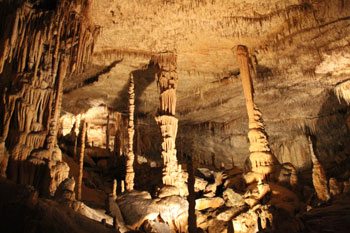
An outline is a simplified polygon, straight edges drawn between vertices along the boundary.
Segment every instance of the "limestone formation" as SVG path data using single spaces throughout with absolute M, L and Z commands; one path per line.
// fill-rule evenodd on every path
M 0 18 L 3 31 L 0 47 L 0 61 L 1 97 L 0 116 L 2 128 L 1 137 L 0 161 L 2 173 L 6 169 L 7 177 L 15 182 L 32 185 L 39 189 L 43 195 L 52 195 L 59 184 L 68 177 L 69 168 L 61 159 L 61 152 L 57 144 L 58 120 L 61 110 L 63 90 L 63 82 L 69 77 L 83 72 L 84 66 L 89 60 L 93 49 L 93 45 L 97 30 L 86 18 L 85 7 L 82 0 L 71 1 L 61 0 L 55 2 L 55 11 L 38 7 L 37 2 L 19 1 L 15 7 L 10 7 L 8 13 Z M 3 1 L 2 7 L 8 5 L 8 1 Z M 8 156 L 8 167 L 5 167 Z
M 199 210 L 203 210 L 209 208 L 217 208 L 224 205 L 224 203 L 225 203 L 223 199 L 219 197 L 215 197 L 211 198 L 202 198 L 196 199 L 196 202 L 195 209 Z
M 187 195 L 187 188 L 186 184 L 188 176 L 182 169 L 177 160 L 177 152 L 175 144 L 178 127 L 178 120 L 175 116 L 176 100 L 176 89 L 178 84 L 177 67 L 177 58 L 175 54 L 171 53 L 161 53 L 151 57 L 156 70 L 155 78 L 160 92 L 160 106 L 156 120 L 161 132 L 162 139 L 162 143 L 163 173 L 162 179 L 164 185 L 169 185 L 177 187 L 181 190 L 181 195 Z
M 115 178 L 113 181 L 112 194 L 112 196 L 115 200 L 117 196 L 117 181 Z
M 160 198 L 152 199 L 150 194 L 145 191 L 135 191 L 125 193 L 119 196 L 117 200 L 118 205 L 124 218 L 126 226 L 134 230 L 139 229 L 145 221 L 154 221 L 158 219 L 162 219 L 170 228 L 174 232 L 179 232 L 183 233 L 187 232 L 188 202 L 182 197 L 174 195 Z
M 312 172 L 312 179 L 315 190 L 318 198 L 322 201 L 326 201 L 330 200 L 330 195 L 328 187 L 328 182 L 325 171 L 322 165 L 318 160 L 314 152 L 313 145 L 311 137 L 308 138 L 309 142 L 309 147 L 313 165 Z
M 249 121 L 249 129 L 248 136 L 250 144 L 249 150 L 250 152 L 249 160 L 251 167 L 251 171 L 259 176 L 263 180 L 273 178 L 276 167 L 279 163 L 276 157 L 272 153 L 269 145 L 267 133 L 265 131 L 264 122 L 263 124 L 262 114 L 254 102 L 254 92 L 253 83 L 251 77 L 248 48 L 240 44 L 237 48 L 237 53 L 238 61 L 240 68 L 240 76 L 242 83 L 245 98 Z M 257 178 L 253 180 L 257 181 Z
M 77 199 L 80 200 L 81 200 L 82 196 L 82 188 L 83 170 L 84 161 L 85 145 L 85 141 L 87 128 L 87 124 L 85 121 L 85 119 L 83 119 L 80 125 L 81 125 L 80 151 L 79 162 L 79 172 L 77 184 Z
M 342 187 L 338 181 L 333 177 L 329 179 L 329 190 L 331 195 L 334 196 L 341 194 L 343 190 L 342 191 Z
M 128 108 L 129 112 L 128 135 L 128 151 L 126 163 L 126 177 L 125 175 L 126 190 L 129 191 L 133 190 L 134 186 L 134 179 L 135 175 L 134 168 L 133 169 L 135 157 L 133 148 L 134 136 L 135 132 L 134 127 L 134 117 L 135 103 L 134 82 L 133 74 L 131 72 L 130 76 L 129 89 L 128 91 L 129 95 L 129 103 Z

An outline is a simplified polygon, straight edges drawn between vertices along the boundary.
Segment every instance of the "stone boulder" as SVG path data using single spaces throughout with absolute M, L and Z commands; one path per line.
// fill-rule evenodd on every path
M 195 181 L 194 188 L 195 192 L 204 191 L 207 185 L 208 185 L 208 181 L 207 181 L 204 179 L 199 177 L 195 177 Z
M 238 206 L 244 205 L 245 202 L 244 201 L 243 196 L 237 193 L 231 189 L 229 188 L 227 188 L 223 193 L 223 197 L 225 201 L 225 205 L 229 207 Z
M 159 214 L 159 210 L 158 207 L 151 198 L 151 196 L 148 192 L 144 191 L 139 191 L 133 190 L 135 191 L 123 193 L 122 195 L 117 198 L 117 202 L 120 209 L 124 218 L 125 224 L 134 230 L 140 228 L 145 220 L 155 220 Z
M 218 208 L 224 205 L 225 201 L 221 198 L 219 197 L 215 197 L 213 198 L 204 198 L 196 199 L 196 203 L 195 208 L 197 210 L 202 210 L 210 208 Z

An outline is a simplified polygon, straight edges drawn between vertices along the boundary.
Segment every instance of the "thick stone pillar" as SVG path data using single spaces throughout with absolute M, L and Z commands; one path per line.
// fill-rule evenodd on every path
M 183 190 L 183 195 L 187 194 L 187 186 L 185 189 L 185 184 L 187 181 L 188 175 L 182 171 L 181 165 L 178 164 L 177 157 L 177 152 L 175 144 L 178 127 L 178 120 L 175 116 L 176 102 L 176 90 L 178 81 L 176 55 L 172 53 L 161 53 L 152 57 L 152 60 L 156 68 L 156 74 L 155 76 L 158 87 L 160 91 L 160 106 L 158 115 L 155 119 L 160 129 L 162 138 L 162 144 L 163 172 L 162 179 L 164 185 L 169 185 L 179 187 L 180 190 Z
M 237 56 L 240 69 L 240 76 L 242 83 L 244 94 L 246 101 L 246 105 L 249 121 L 249 129 L 248 136 L 250 144 L 249 148 L 250 152 L 249 160 L 251 165 L 251 172 L 258 174 L 260 178 L 265 179 L 269 177 L 272 178 L 274 171 L 275 173 L 276 165 L 279 164 L 277 159 L 272 153 L 269 144 L 268 140 L 268 136 L 265 130 L 263 121 L 262 114 L 254 102 L 254 91 L 253 84 L 250 73 L 248 51 L 247 46 L 239 45 L 237 49 Z
M 126 163 L 126 177 L 125 175 L 126 190 L 129 191 L 133 190 L 134 186 L 134 179 L 135 175 L 134 168 L 133 169 L 135 155 L 134 154 L 133 147 L 134 133 L 135 135 L 134 124 L 134 117 L 135 103 L 134 82 L 133 75 L 131 72 L 130 76 L 129 87 L 128 94 L 129 92 L 129 103 L 128 108 L 129 112 L 128 127 L 128 151 Z

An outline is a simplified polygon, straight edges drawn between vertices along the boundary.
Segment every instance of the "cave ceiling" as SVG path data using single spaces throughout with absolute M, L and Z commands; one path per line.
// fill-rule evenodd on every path
M 239 44 L 246 45 L 249 49 L 252 68 L 257 72 L 253 76 L 255 92 L 255 100 L 263 114 L 268 134 L 273 137 L 283 137 L 283 132 L 307 126 L 312 128 L 315 120 L 336 113 L 342 106 L 336 100 L 333 93 L 335 86 L 349 79 L 350 65 L 350 1 L 325 1 L 273 0 L 265 1 L 247 0 L 243 1 L 221 0 L 182 0 L 178 1 L 168 0 L 135 1 L 123 0 L 113 1 L 107 0 L 92 1 L 89 11 L 90 21 L 100 27 L 100 33 L 95 44 L 91 65 L 86 66 L 84 74 L 65 81 L 63 104 L 63 111 L 74 113 L 81 113 L 94 106 L 106 105 L 111 109 L 122 112 L 127 112 L 127 90 L 129 74 L 134 73 L 136 100 L 136 114 L 140 116 L 155 116 L 159 105 L 159 94 L 150 61 L 152 55 L 160 52 L 171 51 L 177 54 L 177 69 L 179 78 L 176 112 L 180 125 L 199 125 L 215 123 L 223 127 L 231 125 L 231 133 L 238 135 L 247 135 L 247 116 L 235 49 Z

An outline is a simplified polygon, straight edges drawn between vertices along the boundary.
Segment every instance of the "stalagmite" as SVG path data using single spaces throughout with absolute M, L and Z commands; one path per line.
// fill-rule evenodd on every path
M 250 144 L 249 148 L 250 152 L 249 160 L 251 165 L 251 171 L 255 174 L 257 174 L 256 181 L 259 175 L 264 181 L 267 178 L 273 178 L 276 167 L 279 164 L 277 159 L 272 153 L 269 145 L 267 133 L 265 131 L 262 114 L 254 102 L 254 91 L 253 84 L 251 79 L 249 63 L 248 48 L 240 44 L 237 49 L 238 62 L 240 67 L 240 76 L 242 83 L 244 94 L 246 101 L 246 106 L 248 114 L 249 122 L 249 129 L 248 136 Z
M 133 169 L 135 155 L 134 154 L 133 147 L 134 133 L 135 135 L 134 124 L 135 97 L 134 88 L 134 80 L 132 72 L 130 75 L 129 90 L 128 89 L 129 97 L 129 104 L 128 108 L 129 112 L 128 133 L 128 151 L 126 163 L 126 174 L 125 178 L 126 188 L 127 191 L 130 191 L 134 189 L 134 176 L 135 178 L 134 167 Z
M 66 73 L 68 64 L 68 60 L 64 57 L 61 61 L 60 65 L 58 78 L 57 83 L 56 97 L 55 102 L 53 115 L 51 119 L 50 126 L 49 134 L 47 140 L 47 148 L 50 152 L 51 155 L 55 146 L 57 146 L 57 139 L 58 127 L 59 117 L 61 110 L 63 91 L 63 83 Z
M 330 198 L 330 193 L 328 187 L 328 182 L 325 171 L 323 167 L 318 160 L 314 152 L 313 145 L 311 138 L 312 137 L 308 137 L 309 144 L 309 148 L 313 165 L 312 174 L 312 179 L 315 190 L 318 198 L 323 201 L 328 201 Z
M 125 191 L 125 184 L 124 180 L 121 180 L 121 193 L 124 193 Z
M 87 124 L 83 118 L 81 125 L 81 143 L 80 147 L 79 166 L 79 174 L 77 182 L 77 199 L 80 200 L 81 200 L 82 194 L 82 187 L 83 169 L 84 158 L 85 146 L 85 140 L 87 128 Z
M 162 175 L 163 184 L 178 187 L 181 195 L 187 195 L 188 193 L 186 183 L 188 178 L 188 174 L 182 171 L 181 165 L 178 164 L 177 157 L 177 152 L 175 148 L 175 143 L 178 127 L 178 120 L 175 116 L 176 100 L 176 90 L 178 81 L 177 70 L 177 58 L 175 54 L 169 52 L 153 55 L 152 60 L 156 68 L 155 78 L 157 82 L 157 85 L 160 91 L 160 108 L 158 113 L 159 115 L 155 118 L 160 129 L 163 142 L 161 143 L 162 148 L 163 168 L 163 177 Z
M 115 200 L 117 197 L 117 180 L 115 179 L 113 180 L 112 195 Z
M 109 131 L 110 119 L 110 115 L 108 107 L 107 108 L 107 116 L 106 131 L 106 149 L 109 151 L 110 150 L 109 145 L 110 138 Z

